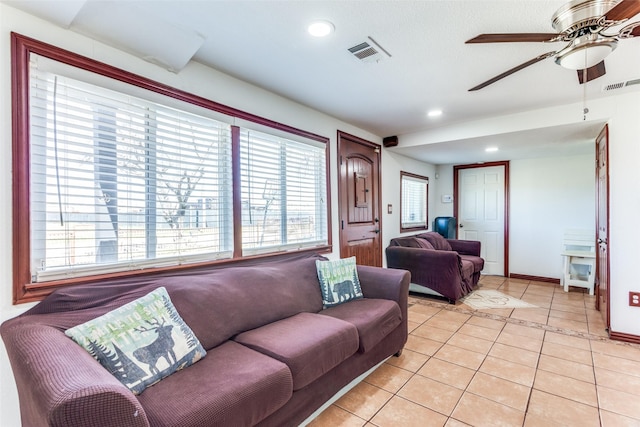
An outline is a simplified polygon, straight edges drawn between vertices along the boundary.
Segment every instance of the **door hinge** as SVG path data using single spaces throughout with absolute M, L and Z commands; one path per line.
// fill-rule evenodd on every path
M 341 229 L 345 230 L 344 229 L 344 220 L 341 220 Z

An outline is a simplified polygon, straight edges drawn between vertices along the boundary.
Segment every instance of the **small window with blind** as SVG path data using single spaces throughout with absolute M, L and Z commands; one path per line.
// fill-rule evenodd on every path
M 401 171 L 401 227 L 401 232 L 420 230 L 424 230 L 428 229 L 428 177 L 426 177 Z
M 13 250 L 14 302 L 40 300 L 56 287 L 146 272 L 202 266 L 248 256 L 268 256 L 285 252 L 310 250 L 322 252 L 331 251 L 328 184 L 328 138 L 243 112 L 52 46 L 12 33 L 13 91 Z

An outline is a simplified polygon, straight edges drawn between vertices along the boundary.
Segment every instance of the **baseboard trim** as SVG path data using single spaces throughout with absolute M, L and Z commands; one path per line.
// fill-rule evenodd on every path
M 640 344 L 640 336 L 631 334 L 623 333 L 612 331 L 610 331 L 609 335 L 612 340 L 622 341 L 636 344 Z
M 513 273 L 509 275 L 509 278 L 525 280 L 543 282 L 547 283 L 560 284 L 560 279 L 554 278 L 543 277 L 526 275 L 516 274 Z

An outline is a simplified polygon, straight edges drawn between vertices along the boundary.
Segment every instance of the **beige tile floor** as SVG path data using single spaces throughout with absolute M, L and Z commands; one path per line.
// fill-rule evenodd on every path
M 486 275 L 480 282 L 480 289 L 495 289 L 533 304 L 539 308 L 475 310 L 461 303 L 454 306 L 432 299 L 411 295 L 409 299 L 409 339 L 401 356 L 390 359 L 309 424 L 313 427 L 364 426 L 424 427 L 435 426 L 580 426 L 640 426 L 640 346 L 608 340 L 600 313 L 595 310 L 595 297 L 575 287 L 567 293 L 558 285 Z

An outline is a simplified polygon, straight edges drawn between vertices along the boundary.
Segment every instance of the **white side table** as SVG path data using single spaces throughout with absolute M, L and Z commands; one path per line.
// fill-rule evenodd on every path
M 587 251 L 576 251 L 565 251 L 561 253 L 563 257 L 564 272 L 562 278 L 562 283 L 565 292 L 568 292 L 568 287 L 571 286 L 586 288 L 589 290 L 589 295 L 594 295 L 595 271 L 595 252 Z

